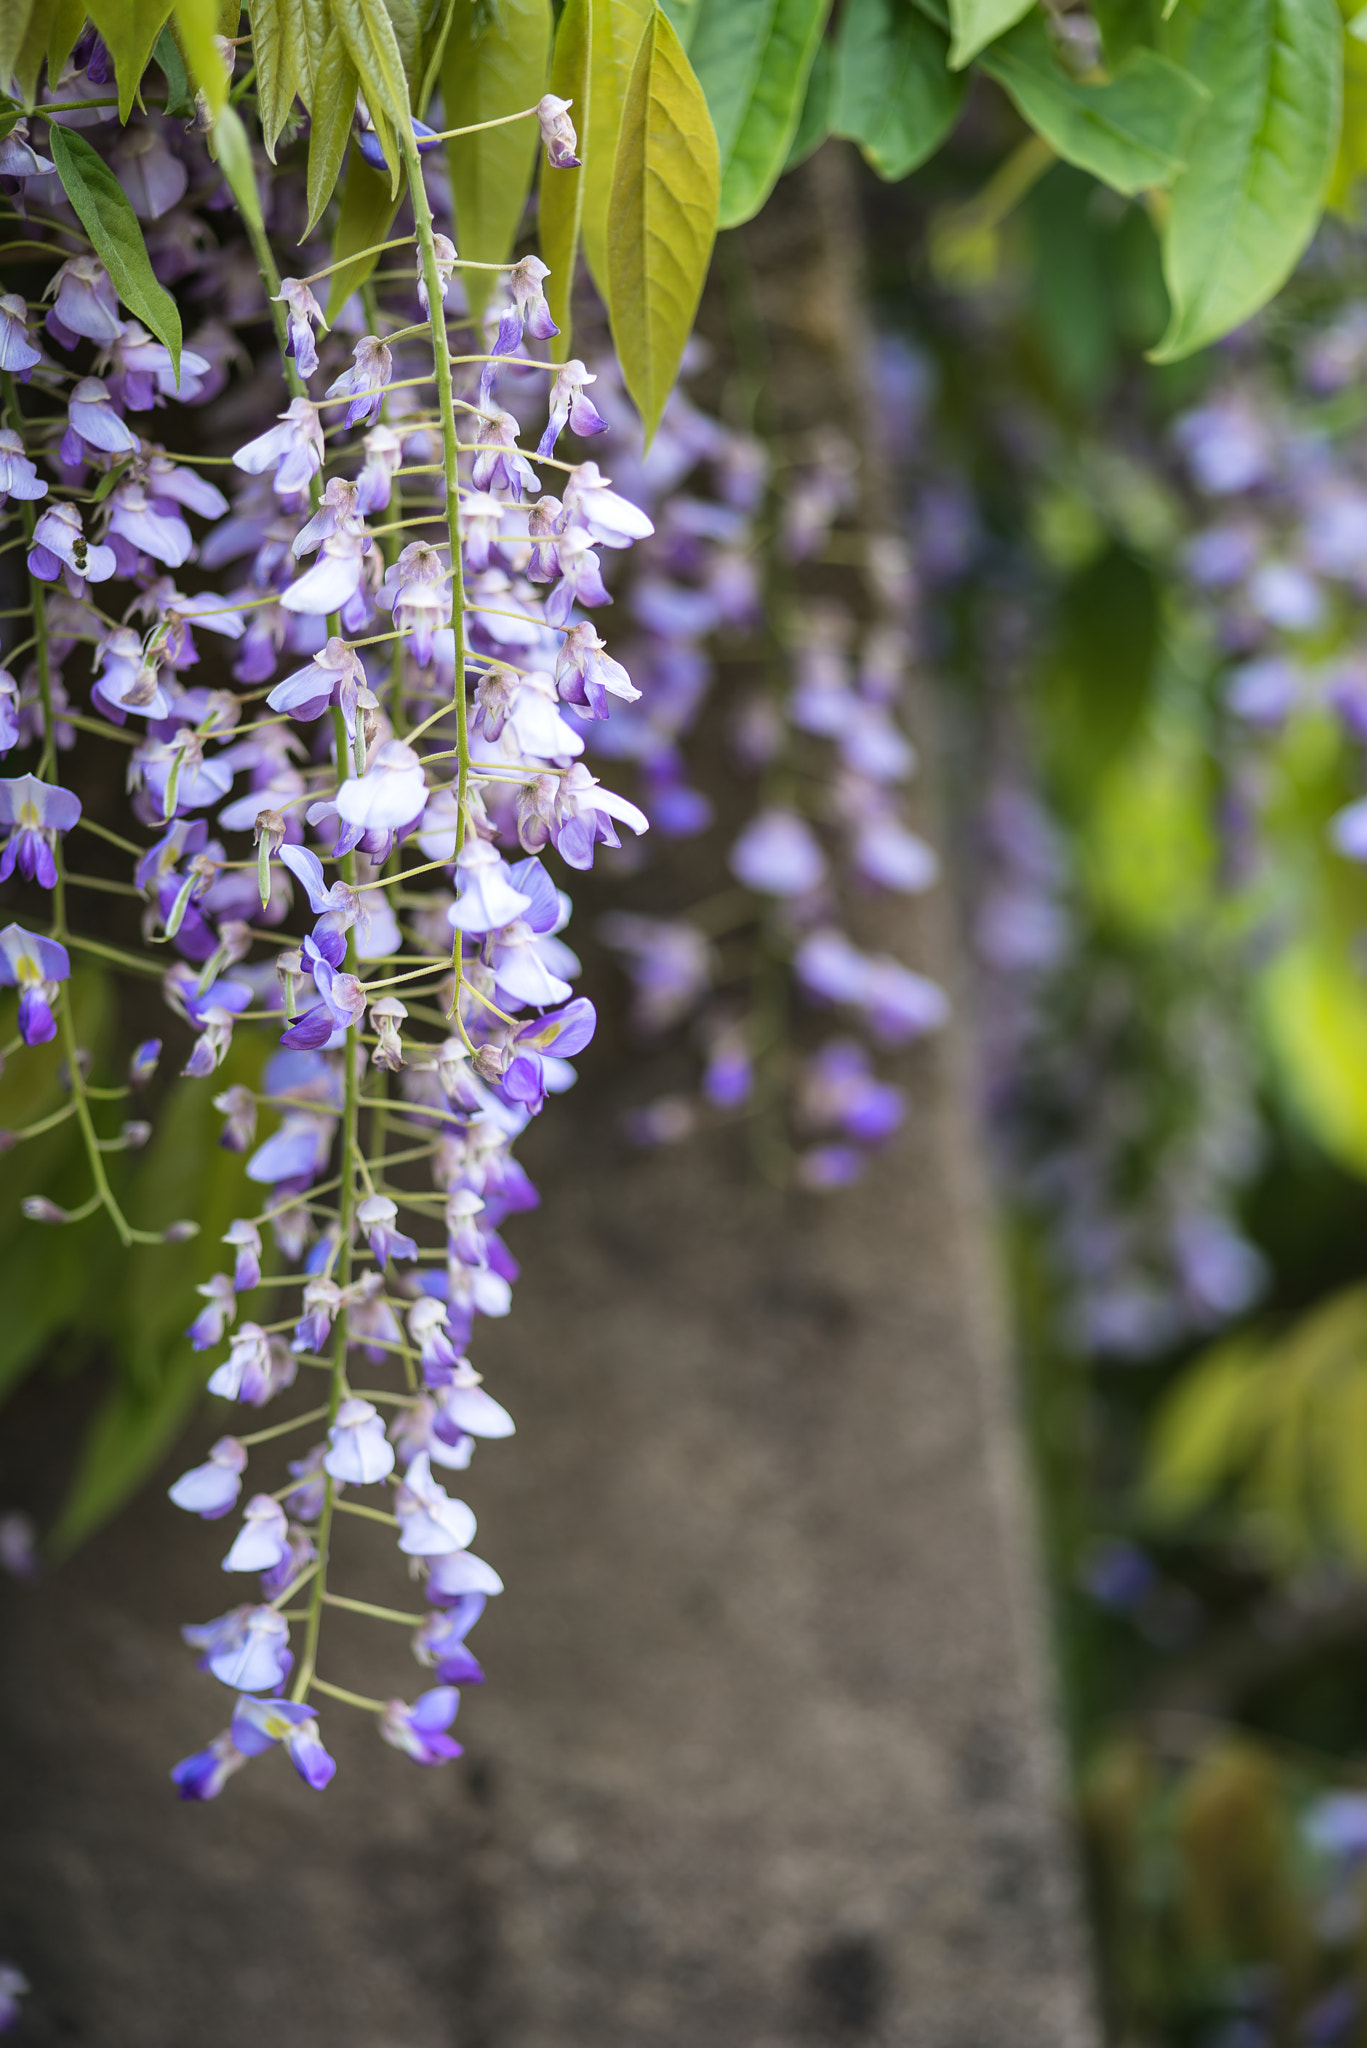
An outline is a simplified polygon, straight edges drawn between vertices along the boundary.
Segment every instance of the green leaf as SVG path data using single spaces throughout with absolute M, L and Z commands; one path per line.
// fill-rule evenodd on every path
M 412 0 L 384 0 L 384 4 L 401 58 L 408 89 L 408 105 L 419 89 L 422 75 L 422 32 L 418 9 Z
M 953 33 L 949 63 L 952 69 L 958 70 L 973 60 L 985 46 L 1013 27 L 1034 4 L 1034 0 L 948 0 Z
M 641 412 L 648 445 L 675 380 L 701 295 L 715 234 L 719 179 L 717 143 L 704 95 L 668 18 L 658 9 L 643 34 L 626 100 L 608 223 L 609 309 L 612 332 L 627 389 Z
M 183 59 L 169 27 L 164 27 L 154 47 L 153 56 L 166 81 L 167 93 L 165 112 L 168 117 L 189 120 L 195 117 L 195 101 Z
M 86 13 L 84 0 L 52 0 L 52 4 L 41 11 L 47 24 L 46 49 L 49 82 L 54 84 L 61 77 L 84 24 Z
M 830 40 L 822 40 L 818 45 L 810 73 L 799 122 L 783 167 L 785 171 L 794 169 L 808 158 L 830 134 L 834 78 Z
M 1162 232 L 1164 271 L 1172 304 L 1171 323 L 1152 359 L 1166 363 L 1181 358 L 1233 329 L 1268 301 L 1290 274 L 1313 233 L 1335 159 L 1342 99 L 1342 27 L 1334 0 L 1186 0 L 1167 29 L 1167 49 L 1210 90 L 1210 101 L 1191 137 L 1186 171 L 1174 187 Z
M 25 105 L 33 105 L 36 99 L 38 77 L 41 71 L 46 47 L 46 28 L 43 13 L 36 5 L 15 63 L 15 76 Z
M 264 224 L 250 144 L 243 124 L 234 107 L 225 104 L 216 117 L 208 139 L 211 152 L 223 173 L 243 218 L 259 230 Z
M 211 112 L 217 115 L 227 103 L 229 80 L 215 40 L 220 31 L 220 12 L 218 0 L 175 0 L 174 17 L 178 39 L 186 60 L 187 68 L 196 87 L 203 92 Z
M 159 35 L 171 13 L 171 0 L 87 0 L 87 13 L 103 39 L 114 62 L 118 91 L 120 122 L 127 122 L 143 75 Z
M 1184 1372 L 1160 1409 L 1152 1434 L 1143 1491 L 1147 1510 L 1160 1522 L 1180 1521 L 1210 1501 L 1242 1459 L 1256 1413 L 1263 1376 L 1260 1348 L 1243 1338 L 1222 1343 Z
M 582 183 L 580 231 L 584 254 L 595 283 L 604 299 L 608 298 L 608 219 L 627 98 L 642 37 L 655 12 L 653 0 L 595 0 L 587 13 L 590 36 L 588 121 L 576 119 L 583 168 L 577 175 Z
M 808 79 L 830 8 L 830 0 L 694 0 L 696 27 L 688 55 L 705 94 L 717 136 L 721 165 L 720 226 L 730 228 L 758 212 L 784 166 L 802 114 Z
M 14 79 L 17 64 L 34 10 L 35 0 L 7 0 L 0 8 L 0 85 L 7 88 Z
M 1085 84 L 1071 77 L 1059 62 L 1043 20 L 1032 15 L 981 54 L 978 67 L 1005 88 L 1025 118 L 1058 154 L 1124 194 L 1171 185 L 1184 168 L 1187 147 L 1209 98 L 1205 87 L 1187 71 L 1148 50 L 1135 50 L 1107 84 Z
M 356 148 L 350 154 L 340 209 L 332 247 L 331 262 L 345 264 L 331 276 L 326 317 L 331 324 L 349 297 L 365 283 L 381 260 L 378 254 L 357 257 L 353 262 L 343 261 L 355 251 L 372 249 L 386 239 L 397 208 L 397 200 L 390 192 L 388 180 L 368 166 Z
M 65 191 L 123 303 L 169 350 L 178 382 L 183 331 L 175 301 L 154 276 L 137 218 L 114 174 L 80 133 L 55 122 L 49 124 L 48 146 Z
M 1282 1088 L 1308 1129 L 1328 1154 L 1357 1174 L 1367 1177 L 1367 987 L 1338 933 L 1303 938 L 1283 949 L 1263 972 L 1261 983 L 1263 1025 Z
M 307 50 L 301 8 L 287 10 L 280 0 L 248 0 L 261 132 L 268 157 L 274 162 L 276 142 L 293 105 L 300 83 L 300 67 Z
M 956 119 L 965 91 L 965 80 L 947 69 L 948 42 L 941 30 L 902 0 L 850 0 L 842 15 L 835 49 L 830 131 L 854 140 L 879 176 L 892 181 L 907 175 L 937 149 Z
M 381 0 L 332 0 L 333 16 L 354 65 L 391 174 L 391 196 L 397 201 L 402 175 L 402 159 L 392 131 L 406 123 L 409 116 L 409 90 L 403 57 L 389 14 Z
M 550 0 L 506 0 L 500 16 L 490 19 L 480 0 L 455 0 L 441 75 L 445 127 L 463 127 L 494 120 L 536 104 L 546 90 L 551 53 L 552 19 Z M 535 120 L 522 120 L 450 140 L 447 145 L 458 247 L 462 256 L 474 262 L 501 264 L 511 257 L 533 180 L 540 134 Z M 464 277 L 471 311 L 478 320 L 494 289 L 496 273 L 471 271 Z
M 545 288 L 551 315 L 561 332 L 550 343 L 555 361 L 567 361 L 571 351 L 573 291 L 579 244 L 586 174 L 584 170 L 553 171 L 543 158 L 539 178 L 538 207 L 538 237 L 541 255 L 552 271 Z M 582 158 L 591 115 L 590 58 L 593 8 L 603 0 L 567 0 L 557 29 L 550 75 L 550 92 L 571 102 Z
M 315 74 L 309 141 L 307 176 L 308 221 L 302 241 L 312 233 L 334 192 L 350 135 L 359 80 L 339 31 L 334 29 L 328 38 Z

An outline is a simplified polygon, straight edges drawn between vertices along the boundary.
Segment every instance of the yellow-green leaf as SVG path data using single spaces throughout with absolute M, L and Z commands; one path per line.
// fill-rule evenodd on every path
M 1210 1501 L 1242 1462 L 1256 1415 L 1264 1367 L 1259 1347 L 1239 1338 L 1219 1345 L 1184 1372 L 1160 1408 L 1151 1439 L 1143 1492 L 1148 1511 L 1161 1521 L 1179 1521 Z
M 171 12 L 170 0 L 87 0 L 87 13 L 106 45 L 114 62 L 118 91 L 120 121 L 127 122 L 154 45 Z
M 551 0 L 507 0 L 498 15 L 489 15 L 479 0 L 454 0 L 441 75 L 445 127 L 456 128 L 492 121 L 535 105 L 546 91 L 552 32 Z M 458 247 L 462 257 L 479 263 L 504 264 L 512 253 L 532 182 L 540 136 L 536 120 L 522 120 L 451 139 L 447 144 Z M 479 317 L 493 290 L 496 273 L 471 271 L 464 277 L 472 314 Z
M 203 92 L 211 112 L 217 115 L 227 102 L 229 81 L 215 39 L 220 32 L 220 12 L 218 0 L 176 0 L 174 17 L 177 34 L 191 76 L 198 89 Z
M 46 45 L 46 29 L 42 11 L 36 5 L 15 64 L 15 76 L 24 105 L 33 105 L 36 99 L 37 85 L 44 58 Z
M 551 343 L 554 360 L 567 361 L 571 350 L 573 286 L 579 248 L 586 170 L 552 170 L 543 158 L 540 171 L 538 205 L 538 237 L 542 257 L 552 272 L 546 283 L 547 302 L 560 332 Z M 557 30 L 551 69 L 550 92 L 569 101 L 584 157 L 591 116 L 591 83 L 590 60 L 593 11 L 603 0 L 567 0 Z
M 1013 26 L 1034 5 L 1034 0 L 948 0 L 953 34 L 949 63 L 953 70 L 963 68 L 989 43 Z
M 5 0 L 0 7 L 0 88 L 7 90 L 15 75 L 16 66 L 26 37 L 34 10 L 34 0 Z
M 84 0 L 53 0 L 53 5 L 34 12 L 40 13 L 46 24 L 46 52 L 49 82 L 54 83 L 61 77 L 83 26 L 86 14 Z
M 123 303 L 171 352 L 175 377 L 179 380 L 182 333 L 180 315 L 175 301 L 154 276 L 137 217 L 112 171 L 80 133 L 55 122 L 49 124 L 48 146 L 65 191 Z
M 648 443 L 675 381 L 703 287 L 715 235 L 720 177 L 717 143 L 706 100 L 668 17 L 657 9 L 643 36 L 625 103 L 608 224 L 609 314 L 624 381 L 642 416 Z
M 398 205 L 385 178 L 367 165 L 358 150 L 351 150 L 332 249 L 332 262 L 344 265 L 332 273 L 326 317 L 333 322 L 348 298 L 366 282 L 380 261 L 378 254 L 359 256 L 353 261 L 345 261 L 353 252 L 371 249 L 386 239 Z
M 1288 946 L 1272 962 L 1262 977 L 1263 1021 L 1281 1085 L 1309 1129 L 1330 1156 L 1360 1175 L 1367 1175 L 1367 989 L 1350 952 L 1333 937 L 1313 937 Z
M 329 34 L 316 70 L 311 115 L 307 177 L 308 221 L 303 239 L 310 235 L 334 193 L 351 130 L 359 79 L 338 29 Z
M 397 200 L 402 173 L 402 158 L 392 132 L 407 123 L 409 116 L 409 90 L 403 57 L 389 14 L 381 0 L 332 0 L 333 15 L 356 71 L 391 174 L 390 193 Z
M 301 62 L 305 61 L 307 48 L 299 2 L 288 8 L 283 0 L 248 0 L 261 130 L 267 154 L 274 162 L 276 141 L 293 105 L 299 87 Z
M 594 280 L 605 299 L 608 295 L 608 220 L 625 105 L 643 33 L 656 11 L 652 0 L 593 0 L 590 19 L 589 102 L 587 122 L 576 119 L 583 169 L 577 174 L 583 182 L 580 230 L 585 257 Z
M 262 229 L 264 223 L 249 140 L 242 122 L 235 109 L 229 104 L 218 113 L 209 136 L 210 148 L 224 175 L 242 216 L 255 228 Z

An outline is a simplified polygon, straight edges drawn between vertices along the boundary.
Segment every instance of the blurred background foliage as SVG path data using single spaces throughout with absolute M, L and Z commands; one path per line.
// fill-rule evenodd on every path
M 1360 180 L 1367 171 L 1367 47 L 1350 45 L 1347 119 L 1330 220 L 1275 305 L 1219 347 L 1175 366 L 1145 360 L 1168 318 L 1152 212 L 1037 154 L 1002 100 L 976 87 L 950 148 L 916 180 L 916 223 L 869 190 L 884 422 L 899 451 L 921 585 L 920 651 L 942 690 L 951 817 L 975 972 L 981 1101 L 998 1172 L 1055 1611 L 1058 1664 L 1101 1946 L 1108 2038 L 1126 2048 L 1367 2044 L 1367 871 L 1336 844 L 1336 819 L 1367 792 L 1367 274 Z

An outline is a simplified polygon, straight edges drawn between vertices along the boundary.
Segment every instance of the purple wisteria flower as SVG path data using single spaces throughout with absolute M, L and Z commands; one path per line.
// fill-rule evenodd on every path
M 342 1402 L 328 1433 L 330 1448 L 323 1459 L 323 1469 L 335 1479 L 354 1485 L 374 1484 L 388 1476 L 395 1464 L 394 1449 L 386 1437 L 383 1419 L 370 1401 L 353 1397 Z
M 419 1249 L 414 1239 L 396 1229 L 397 1205 L 387 1196 L 376 1195 L 365 1198 L 357 1207 L 357 1222 L 366 1235 L 372 1256 L 381 1268 L 392 1259 L 416 1261 Z M 372 1017 L 376 1006 L 372 1006 Z
M 37 477 L 35 464 L 24 455 L 22 439 L 13 429 L 0 429 L 0 506 L 11 496 L 22 501 L 37 501 L 48 494 L 48 484 Z
M 347 824 L 363 832 L 393 833 L 415 823 L 422 813 L 427 796 L 421 757 L 402 740 L 388 739 L 379 746 L 364 775 L 344 780 L 337 791 L 336 810 Z
M 79 799 L 70 791 L 29 774 L 13 779 L 0 779 L 0 825 L 12 828 L 0 856 L 0 881 L 6 880 L 15 872 L 49 890 L 56 886 L 57 871 L 54 851 L 58 834 L 67 832 L 77 823 L 83 810 Z
M 289 1628 L 282 1614 L 268 1606 L 241 1606 L 204 1625 L 187 1625 L 181 1629 L 184 1641 L 201 1652 L 200 1665 L 227 1686 L 244 1692 L 269 1692 L 284 1684 L 294 1663 L 288 1646 Z
M 410 633 L 409 647 L 416 664 L 423 669 L 431 665 L 434 652 L 434 634 L 450 624 L 453 602 L 449 581 L 449 568 L 435 548 L 422 540 L 408 544 L 387 571 L 377 601 L 383 608 L 392 611 L 397 629 Z
M 389 1700 L 380 1719 L 380 1732 L 384 1740 L 422 1765 L 435 1766 L 454 1759 L 463 1753 L 462 1746 L 445 1732 L 454 1720 L 459 1706 L 459 1692 L 452 1686 L 440 1686 L 422 1694 L 412 1706 L 398 1699 Z
M 244 1697 L 237 1702 L 231 1722 L 231 1739 L 239 1754 L 249 1759 L 282 1744 L 298 1774 L 311 1789 L 323 1790 L 335 1774 L 337 1764 L 322 1744 L 318 1720 L 310 1707 L 300 1703 Z
M 52 582 L 61 572 L 69 594 L 76 599 L 83 598 L 85 582 L 105 582 L 115 574 L 118 565 L 114 549 L 108 545 L 86 542 L 80 512 L 72 504 L 60 503 L 45 511 L 37 521 L 27 563 L 30 573 L 41 581 Z
M 0 294 L 0 369 L 17 376 L 22 383 L 28 383 L 33 369 L 41 360 L 41 351 L 34 348 L 28 339 L 27 302 L 17 294 Z
M 567 425 L 579 437 L 588 437 L 607 430 L 607 423 L 587 396 L 586 387 L 597 380 L 580 359 L 570 359 L 559 369 L 551 387 L 548 422 L 537 448 L 537 455 L 544 457 L 552 454 L 560 435 Z
M 249 1501 L 244 1511 L 243 1525 L 224 1560 L 222 1569 L 232 1572 L 266 1572 L 277 1566 L 288 1553 L 288 1531 L 285 1511 L 270 1495 L 258 1494 Z
M 343 424 L 348 430 L 362 421 L 371 426 L 378 420 L 386 389 L 392 379 L 393 365 L 391 350 L 375 335 L 367 335 L 355 346 L 353 365 L 328 387 L 325 398 L 332 401 L 350 400 Z
M 288 338 L 285 353 L 293 357 L 300 375 L 306 379 L 312 376 L 319 365 L 314 331 L 315 325 L 325 330 L 327 325 L 322 309 L 308 285 L 291 277 L 282 279 L 276 302 L 286 304 Z
M 737 879 L 760 893 L 782 896 L 806 895 L 818 887 L 827 873 L 826 859 L 811 827 L 793 811 L 773 809 L 758 813 L 732 847 L 728 862 Z
M 476 1517 L 463 1501 L 452 1499 L 432 1476 L 428 1456 L 421 1452 L 411 1463 L 394 1499 L 394 1511 L 401 1525 L 399 1549 L 409 1556 L 438 1556 L 467 1547 L 476 1532 Z
M 547 92 L 537 105 L 536 112 L 550 167 L 554 169 L 580 168 L 581 162 L 576 153 L 578 145 L 574 124 L 569 118 L 569 110 L 574 102 Z
M 181 1800 L 207 1801 L 219 1795 L 231 1776 L 248 1760 L 235 1746 L 230 1735 L 224 1731 L 207 1748 L 184 1759 L 175 1766 L 170 1774 Z
M 413 1640 L 414 1655 L 419 1662 L 434 1669 L 439 1683 L 445 1686 L 484 1683 L 484 1672 L 465 1641 L 468 1633 L 483 1612 L 486 1602 L 484 1594 L 474 1593 L 462 1596 L 448 1609 L 434 1610 L 415 1634 Z
M 433 248 L 442 304 L 445 303 L 458 258 L 455 244 L 444 234 L 438 233 L 433 236 Z M 419 254 L 416 281 L 416 290 L 419 303 L 425 316 L 431 313 L 425 270 Z
M 30 933 L 14 922 L 0 932 L 0 986 L 18 987 L 18 1028 L 25 1044 L 31 1046 L 49 1042 L 55 1037 L 57 1028 L 52 1009 L 58 998 L 60 984 L 70 977 L 70 962 L 66 948 L 54 940 Z
M 169 1488 L 169 1497 L 177 1506 L 206 1520 L 219 1518 L 231 1510 L 241 1491 L 242 1475 L 248 1461 L 246 1448 L 235 1438 L 226 1435 L 212 1446 L 205 1463 L 186 1472 Z
M 324 449 L 322 428 L 316 407 L 306 398 L 296 398 L 278 418 L 278 424 L 236 451 L 232 459 L 236 467 L 250 474 L 272 473 L 274 490 L 280 497 L 290 497 L 306 489 L 322 465 Z
M 43 297 L 55 295 L 54 302 L 45 319 L 46 332 L 64 349 L 71 350 L 83 338 L 104 346 L 118 339 L 122 331 L 117 297 L 104 266 L 93 256 L 76 256 L 63 263 L 48 284 Z
M 31 1987 L 23 1972 L 10 1963 L 0 1963 L 0 2032 L 8 2031 L 17 2023 L 21 2010 L 19 2001 L 28 1993 Z
M 116 409 L 107 387 L 98 377 L 84 377 L 73 386 L 68 402 L 68 423 L 59 447 L 60 459 L 68 465 L 78 465 L 91 459 L 90 450 L 96 455 L 126 456 L 138 452 L 139 438 L 129 429 Z

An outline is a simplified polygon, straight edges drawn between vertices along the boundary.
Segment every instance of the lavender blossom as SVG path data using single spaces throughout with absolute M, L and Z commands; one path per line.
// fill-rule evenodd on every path
M 578 144 L 574 126 L 569 117 L 569 110 L 574 102 L 547 92 L 539 102 L 536 111 L 549 166 L 556 170 L 580 167 L 581 162 L 576 153 Z
M 14 922 L 0 931 L 0 985 L 19 988 L 18 1025 L 24 1044 L 31 1046 L 49 1042 L 55 1037 L 57 1029 L 53 1009 L 59 994 L 59 985 L 70 977 L 70 963 L 67 951 L 59 942 L 28 932 Z
M 241 1491 L 242 1475 L 247 1463 L 247 1452 L 241 1443 L 233 1437 L 222 1437 L 211 1447 L 207 1462 L 184 1473 L 169 1490 L 169 1497 L 177 1506 L 206 1520 L 218 1519 L 230 1511 Z
M 287 334 L 286 355 L 293 357 L 300 376 L 308 380 L 319 366 L 314 331 L 315 325 L 325 330 L 327 325 L 323 312 L 308 284 L 293 278 L 283 278 L 275 303 L 284 303 L 287 309 Z
M 82 814 L 80 799 L 59 785 L 46 784 L 30 773 L 15 779 L 0 779 L 0 826 L 12 827 L 0 857 L 0 881 L 7 880 L 17 867 L 20 875 L 49 890 L 56 886 L 57 872 L 54 850 L 58 836 L 72 829 Z

